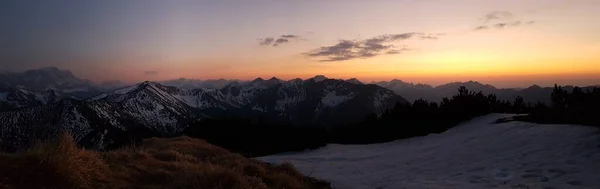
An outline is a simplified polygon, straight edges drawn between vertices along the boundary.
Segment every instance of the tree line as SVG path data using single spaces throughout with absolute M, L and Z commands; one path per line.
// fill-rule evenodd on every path
M 555 86 L 551 94 L 551 104 L 547 105 L 542 103 L 538 103 L 533 106 L 529 107 L 529 114 L 525 116 L 516 117 L 517 120 L 541 123 L 564 124 L 571 124 L 586 125 L 600 127 L 600 88 L 596 88 L 585 90 L 576 86 L 570 92 L 559 86 L 555 85 Z
M 327 127 L 316 125 L 273 124 L 265 120 L 253 118 L 224 118 L 203 120 L 195 123 L 183 132 L 187 135 L 204 139 L 211 143 L 248 156 L 258 156 L 276 153 L 312 149 L 323 146 L 329 143 L 350 144 L 366 144 L 386 142 L 394 140 L 443 132 L 469 119 L 491 113 L 504 113 L 523 114 L 516 120 L 544 123 L 571 123 L 600 126 L 600 90 L 584 91 L 576 87 L 572 92 L 568 92 L 556 85 L 551 95 L 552 104 L 546 105 L 540 102 L 534 104 L 526 103 L 522 97 L 517 97 L 512 101 L 498 100 L 494 94 L 485 95 L 481 92 L 471 91 L 464 87 L 458 88 L 458 93 L 448 98 L 443 98 L 440 103 L 432 102 L 421 99 L 416 100 L 412 103 L 396 103 L 394 107 L 378 115 L 374 114 L 367 116 L 362 122 Z

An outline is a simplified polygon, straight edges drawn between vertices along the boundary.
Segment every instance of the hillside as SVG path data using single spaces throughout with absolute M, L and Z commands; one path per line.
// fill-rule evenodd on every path
M 494 114 L 472 119 L 443 133 L 378 144 L 364 145 L 338 145 L 332 144 L 316 150 L 299 153 L 290 153 L 257 158 L 272 163 L 286 161 L 294 164 L 300 172 L 330 181 L 335 188 L 484 188 L 492 187 L 507 188 L 594 188 L 600 185 L 600 133 L 598 128 L 574 125 L 544 125 L 522 122 L 513 122 L 493 124 L 497 119 L 512 116 L 504 114 Z
M 186 137 L 170 138 L 154 138 L 145 140 L 140 144 L 108 152 L 98 152 L 85 150 L 77 148 L 70 136 L 64 135 L 59 139 L 30 149 L 26 152 L 15 154 L 0 154 L 0 187 L 9 189 L 16 188 L 211 188 L 244 189 L 281 188 L 299 189 L 306 188 L 330 188 L 328 183 L 304 176 L 297 172 L 292 165 L 288 164 L 275 165 L 248 159 L 207 143 L 203 141 Z

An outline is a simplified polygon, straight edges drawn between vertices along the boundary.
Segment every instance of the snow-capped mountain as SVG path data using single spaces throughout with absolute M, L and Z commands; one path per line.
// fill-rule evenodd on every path
M 300 122 L 317 123 L 338 123 L 342 120 L 349 121 L 358 121 L 364 115 L 372 113 L 380 113 L 389 108 L 396 102 L 406 102 L 403 98 L 386 89 L 373 85 L 359 85 L 340 80 L 317 77 L 311 79 L 305 80 L 296 79 L 284 82 L 275 78 L 267 80 L 258 79 L 248 83 L 229 85 L 220 90 L 212 92 L 218 101 L 234 106 L 246 111 L 251 111 L 255 113 L 263 113 L 273 118 L 282 119 L 296 123 Z
M 99 95 L 87 101 L 103 101 L 114 104 L 135 106 L 143 102 L 136 102 L 142 99 L 160 103 L 159 109 L 164 107 L 176 114 L 189 114 L 189 112 L 201 112 L 205 116 L 216 117 L 226 115 L 250 116 L 259 114 L 279 120 L 283 120 L 295 123 L 303 122 L 320 123 L 326 122 L 334 123 L 341 120 L 351 121 L 356 119 L 339 119 L 335 117 L 349 116 L 354 118 L 371 113 L 380 113 L 389 108 L 397 101 L 406 102 L 403 98 L 386 89 L 372 85 L 359 85 L 339 80 L 327 79 L 317 82 L 312 79 L 283 81 L 274 77 L 267 80 L 259 78 L 249 82 L 240 83 L 234 82 L 220 89 L 209 89 L 205 88 L 191 89 L 183 89 L 167 86 L 152 82 L 144 82 L 140 84 L 123 88 Z M 354 107 L 352 109 L 361 109 L 350 112 L 343 107 Z M 143 114 L 140 112 L 132 112 L 132 114 Z
M 318 80 L 312 79 L 283 81 L 276 78 L 272 78 L 268 80 L 258 79 L 250 82 L 232 83 L 220 89 L 182 89 L 153 82 L 145 82 L 104 93 L 85 100 L 45 97 L 41 105 L 9 111 L 0 112 L 0 148 L 7 150 L 15 150 L 30 145 L 33 140 L 51 137 L 63 131 L 71 131 L 79 143 L 90 148 L 101 149 L 118 144 L 131 135 L 170 136 L 180 134 L 193 121 L 208 117 L 231 116 L 261 116 L 275 122 L 283 122 L 300 124 L 307 123 L 318 123 L 323 125 L 359 121 L 369 114 L 382 112 L 391 107 L 397 102 L 405 102 L 405 100 L 391 91 L 375 85 L 360 85 L 340 80 L 330 79 Z M 13 94 L 0 93 L 2 98 L 14 100 Z M 33 99 L 41 99 L 39 95 L 21 95 Z
M 4 111 L 17 109 L 31 107 L 46 105 L 52 103 L 57 102 L 64 99 L 78 99 L 78 98 L 54 90 L 38 91 L 33 91 L 22 88 L 11 88 L 5 89 L 0 89 L 0 111 Z
M 149 82 L 144 82 L 139 84 L 119 89 L 99 95 L 87 100 L 89 102 L 102 102 L 110 104 L 113 108 L 118 108 L 121 115 L 132 119 L 135 123 L 143 125 L 150 130 L 163 135 L 172 135 L 180 132 L 187 127 L 186 123 L 191 120 L 195 119 L 199 116 L 192 107 L 189 106 L 179 98 L 178 94 L 180 90 L 177 88 L 164 86 L 157 83 Z
M 0 73 L 0 88 L 24 88 L 29 90 L 38 91 L 53 90 L 79 97 L 84 98 L 97 94 L 101 91 L 95 87 L 92 82 L 75 77 L 69 70 L 61 70 L 55 67 L 48 67 L 46 68 L 30 70 L 18 73 Z
M 116 127 L 109 127 L 114 117 L 106 117 L 106 114 L 111 114 L 115 111 L 104 111 L 111 108 L 102 107 L 95 104 L 85 104 L 80 101 L 70 100 L 62 100 L 48 105 L 3 112 L 0 112 L 0 124 L 2 127 L 0 130 L 0 149 L 7 151 L 14 151 L 26 148 L 33 144 L 37 140 L 42 140 L 54 137 L 64 131 L 68 131 L 73 134 L 75 140 L 85 146 L 97 149 L 102 149 L 111 143 L 104 140 L 114 140 L 105 137 L 109 130 L 113 130 Z

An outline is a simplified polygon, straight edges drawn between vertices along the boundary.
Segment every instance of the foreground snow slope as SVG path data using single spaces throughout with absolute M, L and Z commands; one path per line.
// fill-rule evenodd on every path
M 600 131 L 596 128 L 571 125 L 544 125 L 521 122 L 513 122 L 498 124 L 490 124 L 497 119 L 512 115 L 493 114 L 473 119 L 443 133 L 379 144 L 365 145 L 331 145 L 312 151 L 261 157 L 257 159 L 269 162 L 291 162 L 303 173 L 329 181 L 337 188 L 486 188 L 490 187 L 507 188 L 600 188 Z

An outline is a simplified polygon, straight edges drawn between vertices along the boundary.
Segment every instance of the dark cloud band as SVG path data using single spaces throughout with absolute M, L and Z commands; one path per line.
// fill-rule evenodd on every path
M 293 40 L 297 40 L 301 39 L 299 35 L 294 35 L 290 34 L 288 35 L 281 35 L 280 37 L 276 38 L 275 37 L 259 38 L 259 45 L 264 46 L 271 46 L 276 47 L 282 44 L 289 43 Z
M 364 40 L 360 41 L 352 40 L 340 40 L 337 44 L 318 48 L 302 54 L 309 57 L 315 57 L 324 58 L 319 61 L 342 61 L 354 59 L 360 59 L 369 58 L 385 54 L 399 54 L 405 51 L 412 50 L 407 48 L 398 48 L 395 44 L 396 42 L 415 38 L 429 40 L 433 40 L 444 34 L 429 34 L 414 32 L 409 33 L 382 35 Z

